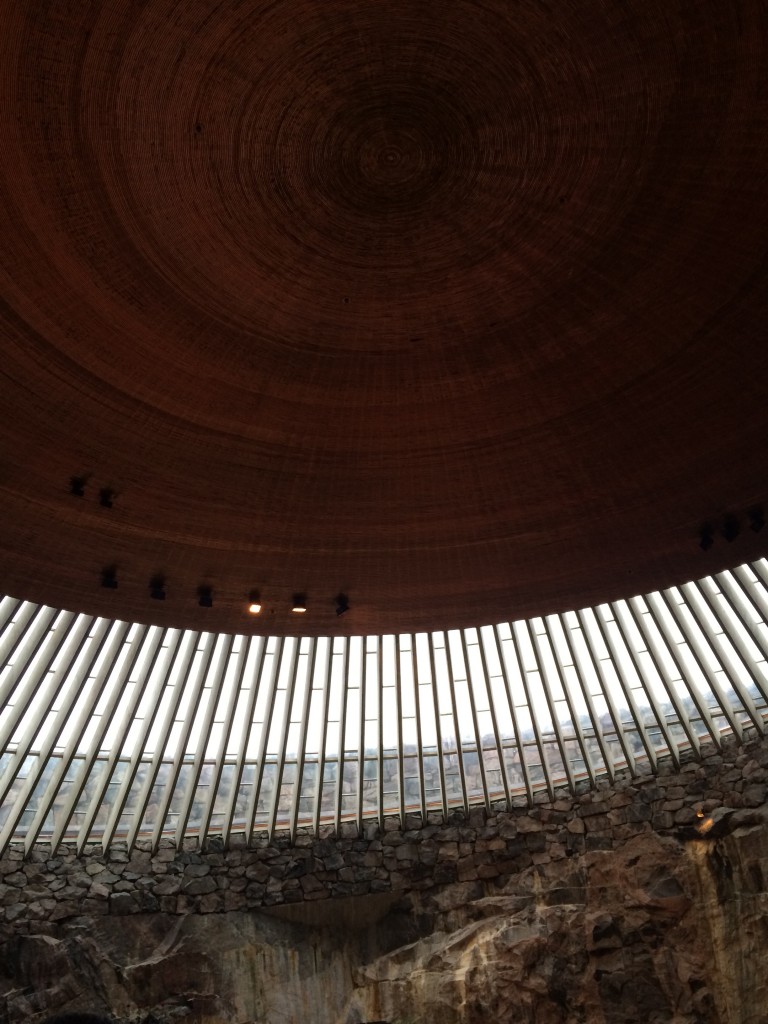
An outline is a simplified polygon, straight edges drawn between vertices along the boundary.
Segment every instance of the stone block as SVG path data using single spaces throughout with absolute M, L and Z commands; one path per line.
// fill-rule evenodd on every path
M 433 875 L 436 884 L 444 885 L 456 881 L 457 876 L 456 871 L 456 863 L 446 862 L 435 864 Z
M 109 910 L 111 914 L 118 915 L 125 915 L 137 913 L 139 909 L 138 903 L 130 893 L 125 892 L 123 893 L 114 893 L 109 899 Z
M 596 800 L 594 801 L 590 800 L 582 803 L 580 810 L 581 816 L 585 818 L 598 815 L 607 815 L 610 809 L 610 805 L 608 802 Z
M 398 861 L 416 861 L 419 857 L 419 847 L 417 844 L 409 843 L 396 848 L 395 854 Z
M 304 893 L 304 899 L 308 901 L 315 901 L 330 898 L 330 892 L 324 888 L 320 890 L 314 890 Z
M 662 810 L 654 813 L 651 823 L 654 830 L 660 831 L 672 828 L 675 820 L 673 813 L 669 810 Z
M 245 869 L 245 878 L 249 880 L 254 880 L 260 882 L 266 882 L 270 875 L 270 869 L 266 864 L 257 862 L 248 865 Z
M 211 892 L 202 896 L 199 902 L 199 912 L 202 914 L 215 913 L 223 910 L 224 902 L 224 897 L 222 893 L 218 892 Z
M 183 884 L 183 891 L 186 895 L 193 896 L 208 894 L 216 890 L 217 886 L 215 878 L 208 876 L 202 877 L 194 877 Z
M 767 788 L 765 784 L 759 783 L 751 783 L 744 788 L 742 795 L 743 807 L 757 807 L 766 803 L 766 798 Z
M 165 878 L 154 886 L 153 892 L 157 897 L 177 894 L 181 887 L 181 879 L 177 876 Z
M 300 880 L 302 890 L 306 893 L 316 892 L 325 888 L 322 882 L 314 875 L 305 875 Z
M 471 881 L 478 878 L 478 869 L 472 857 L 466 857 L 459 861 L 456 866 L 457 874 L 457 878 L 459 882 Z
M 13 922 L 27 915 L 27 904 L 23 903 L 15 903 L 6 907 L 4 911 L 4 917 L 7 922 Z
M 184 869 L 184 878 L 200 878 L 209 874 L 211 870 L 210 865 L 205 863 L 192 863 L 186 865 Z
M 676 825 L 687 825 L 694 824 L 697 820 L 697 814 L 693 807 L 683 807 L 674 814 L 674 821 Z
M 437 855 L 438 862 L 455 861 L 459 859 L 459 846 L 457 842 L 442 842 L 438 848 Z

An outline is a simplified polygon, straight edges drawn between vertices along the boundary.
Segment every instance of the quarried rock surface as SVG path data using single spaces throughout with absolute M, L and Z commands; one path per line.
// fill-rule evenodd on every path
M 70 850 L 37 850 L 26 860 L 16 851 L 1 863 L 0 1024 L 41 1021 L 52 1012 L 79 1009 L 103 1012 L 135 1024 L 202 1024 L 268 1022 L 272 1024 L 490 1024 L 761 1024 L 768 1018 L 768 973 L 762 967 L 768 936 L 768 809 L 764 803 L 768 744 L 756 742 L 650 778 L 622 781 L 608 789 L 490 813 L 478 810 L 418 829 L 390 821 L 362 836 L 303 837 L 294 848 L 276 839 L 251 850 L 212 851 L 119 849 L 77 856 Z

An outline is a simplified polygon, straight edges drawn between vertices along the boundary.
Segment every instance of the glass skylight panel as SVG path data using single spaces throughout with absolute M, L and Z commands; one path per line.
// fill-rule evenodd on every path
M 768 565 L 763 561 L 658 594 L 524 622 L 428 634 L 342 638 L 250 638 L 114 623 L 4 598 L 0 600 L 0 740 L 0 843 L 75 840 L 80 849 L 89 842 L 181 840 L 189 829 L 198 835 L 288 831 L 393 814 L 441 811 L 590 784 L 624 769 L 648 772 L 667 751 L 678 761 L 688 751 L 751 728 L 764 729 L 768 688 Z

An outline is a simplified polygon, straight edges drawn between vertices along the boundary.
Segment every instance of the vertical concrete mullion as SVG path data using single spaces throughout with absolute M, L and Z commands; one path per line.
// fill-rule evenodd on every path
M 384 822 L 384 792 L 383 785 L 384 751 L 383 733 L 384 723 L 383 702 L 384 698 L 383 667 L 383 637 L 378 634 L 377 639 L 378 700 L 378 769 L 377 773 L 378 795 L 378 818 L 380 826 L 383 830 Z
M 456 698 L 453 665 L 449 639 L 447 632 L 442 632 L 448 673 L 448 684 L 451 703 L 457 758 L 461 783 L 461 789 L 464 811 L 468 813 L 469 808 L 463 747 Z
M 438 756 L 438 769 L 440 782 L 443 817 L 447 819 L 448 811 L 447 792 L 445 776 L 445 767 L 444 763 L 445 751 L 436 671 L 433 638 L 433 633 L 427 634 L 433 702 L 435 718 Z
M 287 740 L 290 729 L 296 680 L 299 664 L 300 640 L 296 637 L 290 659 L 285 698 L 284 715 L 277 753 L 275 779 L 267 821 L 267 839 L 271 841 L 275 831 L 280 800 L 282 781 L 284 774 Z
M 563 637 L 570 656 L 578 684 L 588 710 L 594 736 L 601 753 L 606 774 L 612 782 L 615 777 L 615 765 L 601 728 L 588 683 L 588 676 L 585 671 L 586 665 L 580 652 L 571 635 L 573 631 L 561 613 L 558 617 L 563 633 Z
M 401 659 L 402 655 L 401 642 L 401 634 L 396 634 L 395 639 L 395 692 L 397 727 L 398 790 L 398 813 L 401 823 L 401 827 L 404 827 L 405 817 L 405 798 L 404 793 L 405 789 L 404 780 L 405 769 L 403 745 L 403 716 Z
M 289 832 L 292 843 L 295 839 L 306 757 L 306 738 L 311 707 L 317 643 L 314 637 L 308 640 L 309 645 L 307 674 L 301 721 L 297 755 L 297 779 L 289 814 Z
M 358 832 L 361 832 L 364 812 L 364 806 L 365 746 L 366 714 L 367 657 L 366 652 L 366 638 L 361 637 L 360 718 L 358 736 L 358 770 L 357 821 Z
M 595 769 L 587 747 L 581 723 L 573 705 L 573 700 L 564 670 L 565 666 L 561 662 L 551 630 L 550 618 L 559 625 L 560 629 L 564 631 L 564 626 L 556 616 L 551 616 L 544 620 L 548 638 L 559 683 L 562 690 L 574 730 L 575 736 L 586 770 L 593 785 L 597 781 Z M 567 640 L 564 636 L 564 641 L 567 646 Z
M 256 771 L 253 788 L 250 798 L 246 816 L 246 846 L 251 847 L 253 839 L 254 828 L 265 765 L 265 755 L 268 742 L 274 708 L 274 699 L 281 666 L 284 648 L 284 637 L 278 638 L 268 685 L 265 720 L 262 724 L 262 733 L 259 739 L 256 760 Z
M 725 698 L 715 674 L 708 664 L 705 650 L 699 638 L 691 628 L 690 624 L 682 613 L 680 606 L 671 598 L 668 592 L 664 591 L 659 595 L 675 620 L 683 636 L 699 669 L 705 677 L 717 700 L 720 708 L 727 720 L 733 733 L 740 738 L 743 736 L 743 730 L 731 704 Z
M 648 653 L 652 660 L 657 673 L 662 681 L 669 701 L 674 709 L 677 721 L 681 726 L 690 743 L 692 750 L 698 755 L 700 748 L 700 741 L 698 736 L 692 728 L 688 716 L 684 714 L 678 700 L 674 686 L 664 667 L 660 649 L 657 641 L 648 627 L 643 614 L 638 605 L 638 597 L 625 603 L 634 620 L 636 625 L 646 644 Z
M 197 720 L 200 701 L 216 647 L 216 636 L 212 633 L 204 633 L 203 648 L 199 647 L 201 633 L 196 635 L 190 666 L 194 667 L 196 654 L 201 651 L 203 664 L 195 675 L 189 694 L 189 707 L 173 761 L 173 771 L 174 781 L 172 797 L 179 796 L 177 790 L 178 778 L 187 756 L 187 743 Z M 176 824 L 175 841 L 177 848 L 181 847 L 186 821 L 182 825 Z M 180 796 L 183 801 L 189 799 L 189 790 L 195 790 L 194 782 L 187 781 Z M 184 691 L 189 685 L 190 670 L 184 674 Z M 170 800 L 166 805 L 165 814 L 160 817 L 167 816 Z
M 718 731 L 715 727 L 708 708 L 693 684 L 689 684 L 686 678 L 686 669 L 679 656 L 678 649 L 673 637 L 668 634 L 657 604 L 658 597 L 652 594 L 647 597 L 645 602 L 650 615 L 666 644 L 667 650 L 676 667 L 685 690 L 700 716 L 702 721 L 714 744 L 719 748 L 721 747 L 721 739 Z
M 611 655 L 611 661 L 615 668 L 617 678 L 631 715 L 636 727 L 639 738 L 650 764 L 655 768 L 657 764 L 657 758 L 656 751 L 647 734 L 647 728 L 635 702 L 631 687 L 622 670 L 624 655 L 619 649 L 611 632 L 603 607 L 595 609 L 595 619 L 604 643 Z M 614 612 L 614 621 L 619 632 L 625 641 L 624 634 Z M 630 652 L 630 659 L 637 670 L 635 663 Z M 632 766 L 635 770 L 634 756 Z M 629 651 L 626 641 L 625 648 Z M 607 679 L 604 685 L 607 686 Z
M 16 703 L 0 730 L 0 750 L 5 750 L 17 729 L 22 728 L 24 737 L 32 730 L 32 737 L 39 729 L 39 715 L 30 723 L 22 724 L 32 702 L 41 691 L 50 690 L 52 683 L 46 680 L 53 664 L 71 635 L 76 635 L 91 621 L 88 617 L 67 613 L 61 616 L 61 623 L 54 629 L 34 631 L 34 643 L 25 644 L 19 654 L 24 657 L 19 666 L 15 664 L 3 689 L 9 691 L 4 701 L 5 705 L 11 692 L 18 690 Z M 34 677 L 27 678 L 28 669 L 38 653 L 44 657 L 44 665 L 39 667 Z M 0 795 L 0 804 L 5 796 Z
M 223 844 L 227 847 L 232 832 L 240 788 L 246 765 L 248 745 L 253 727 L 253 717 L 260 687 L 263 667 L 267 646 L 267 638 L 251 637 L 248 644 L 243 672 L 240 683 L 240 689 L 243 683 L 252 645 L 257 645 L 258 649 L 248 698 L 244 714 L 244 723 L 239 748 L 235 761 L 235 775 L 227 804 L 222 832 Z M 235 714 L 238 701 L 235 701 Z
M 317 774 L 316 797 L 314 813 L 314 830 L 316 835 L 318 834 L 322 807 L 322 799 L 324 782 L 325 760 L 325 754 L 327 738 L 328 712 L 330 696 L 332 652 L 332 642 L 329 638 L 326 645 L 326 653 L 321 721 L 322 725 L 322 736 L 319 744 Z
M 552 695 L 544 659 L 541 638 L 529 620 L 527 626 L 532 649 L 547 706 L 549 712 L 569 791 L 573 794 L 575 793 L 575 783 L 566 753 L 564 739 Z
M 15 726 L 23 729 L 0 783 L 0 805 L 4 802 L 23 765 L 42 724 L 50 713 L 58 695 L 66 681 L 67 673 L 78 657 L 83 645 L 87 641 L 88 631 L 93 620 L 85 616 L 72 616 L 66 629 L 47 660 L 45 669 L 39 677 L 37 695 L 43 694 L 45 705 L 35 716 L 24 721 L 23 716 L 13 715 L 4 733 L 0 750 L 4 750 L 16 731 Z M 44 769 L 43 758 L 46 749 L 44 744 L 35 769 L 27 777 L 14 809 L 23 812 L 27 798 L 31 795 Z M 0 846 L 3 850 L 7 844 L 6 836 L 11 822 L 17 817 L 12 810 L 6 825 L 0 833 Z M 66 655 L 66 662 L 54 670 L 52 666 L 61 653 Z M 29 694 L 29 699 L 24 701 L 26 710 L 31 703 L 33 695 Z
M 147 769 L 131 827 L 128 832 L 126 839 L 128 851 L 132 849 L 136 839 L 141 820 L 146 811 L 149 801 L 178 708 L 183 696 L 188 671 L 196 650 L 199 634 L 185 632 L 176 651 L 175 656 L 166 673 L 166 687 L 174 670 L 179 669 L 179 677 L 174 689 L 173 699 L 169 703 L 161 730 L 161 737 Z M 166 790 L 163 810 L 158 816 L 158 821 L 161 825 L 174 792 L 177 778 L 177 772 L 172 775 Z M 174 766 L 178 761 L 178 757 L 174 757 Z
M 117 710 L 130 682 L 130 677 L 145 646 L 151 659 L 154 655 L 156 648 L 160 646 L 163 634 L 160 630 L 143 625 L 130 643 L 132 648 L 130 657 L 126 659 L 119 677 L 113 688 L 112 695 L 103 715 L 94 740 L 94 747 L 99 749 L 106 733 L 115 719 Z M 136 684 L 133 698 L 123 717 L 123 732 L 119 742 L 115 742 L 106 758 L 105 768 L 91 798 L 79 830 L 77 840 L 77 852 L 80 854 L 89 838 L 97 815 L 106 794 L 130 724 L 147 685 L 146 675 L 141 684 Z M 95 756 L 91 755 L 91 768 Z
M 415 723 L 416 727 L 418 756 L 416 757 L 419 784 L 420 806 L 420 812 L 423 824 L 426 825 L 427 815 L 425 784 L 425 776 L 423 760 L 423 738 L 421 720 L 421 710 L 419 686 L 418 663 L 416 648 L 416 634 L 410 633 L 411 659 L 414 694 Z
M 522 624 L 514 623 L 510 624 L 511 637 L 519 672 L 520 680 L 531 719 L 535 742 L 538 752 L 547 791 L 551 799 L 554 799 L 554 788 L 542 741 L 540 727 L 532 699 L 523 657 L 520 648 L 519 640 L 515 628 L 516 624 L 527 629 L 527 623 L 523 622 Z M 521 750 L 524 756 L 524 749 Z
M 206 838 L 206 846 L 214 806 L 226 762 L 226 752 L 234 724 L 234 716 L 241 690 L 247 659 L 247 648 L 246 638 L 242 636 L 240 648 L 235 656 L 233 680 L 227 700 L 221 738 L 215 761 L 215 769 L 201 818 L 200 835 Z M 153 832 L 152 843 L 154 849 L 158 848 L 159 832 Z M 158 815 L 158 823 L 161 827 L 165 818 Z M 225 668 L 224 679 L 228 670 L 228 664 Z M 166 816 L 168 804 L 164 804 Z
M 623 753 L 626 764 L 634 774 L 636 767 L 635 758 L 626 741 L 621 718 L 610 690 L 609 680 L 606 675 L 604 667 L 598 653 L 595 649 L 587 627 L 587 619 L 585 610 L 578 610 L 577 615 L 593 667 L 597 674 L 619 745 Z
M 711 613 L 721 627 L 723 635 L 737 653 L 764 702 L 768 703 L 768 688 L 765 684 L 758 664 L 743 637 L 736 632 L 727 629 L 723 616 L 714 595 L 708 593 L 701 580 L 688 585 L 708 607 Z M 739 609 L 735 607 L 725 592 L 721 591 L 722 598 L 734 617 L 747 629 Z
M 346 765 L 346 746 L 345 742 L 347 705 L 349 692 L 349 676 L 350 646 L 348 638 L 342 638 L 343 650 L 343 666 L 341 693 L 339 713 L 339 740 L 336 787 L 334 802 L 334 826 L 338 836 L 341 818 L 341 808 L 343 800 L 344 773 Z
M 616 602 L 611 605 L 618 628 L 623 640 L 625 648 L 639 677 L 643 684 L 644 692 L 648 697 L 658 727 L 663 737 L 675 767 L 681 764 L 679 746 L 669 728 L 665 713 L 659 704 L 653 691 L 653 686 L 638 656 L 630 641 L 629 632 L 627 625 L 630 621 L 636 625 L 636 619 L 632 609 L 627 602 Z M 653 765 L 657 763 L 658 753 L 654 748 Z
M 161 738 L 153 757 L 148 775 L 154 780 L 163 760 L 163 753 L 167 747 L 170 732 L 176 719 L 176 712 L 187 690 L 201 636 L 199 632 L 185 632 L 168 665 L 165 683 L 166 687 L 178 663 L 178 680 L 174 687 L 176 691 L 167 712 Z M 163 807 L 158 816 L 161 827 L 166 821 L 172 799 L 178 795 L 178 778 L 185 760 L 187 743 L 195 718 L 200 694 L 215 647 L 214 634 L 206 633 L 202 651 L 205 664 L 198 672 L 191 696 L 189 710 L 171 764 L 171 770 Z M 139 804 L 139 813 L 135 814 L 131 829 L 127 838 L 129 852 L 132 847 L 139 830 L 144 811 Z M 176 843 L 180 847 L 181 839 L 176 829 Z M 151 793 L 151 788 L 146 791 L 146 800 Z M 185 639 L 191 641 L 183 647 Z
M 29 852 L 54 804 L 62 780 L 74 758 L 80 741 L 106 682 L 103 670 L 97 679 L 95 693 L 91 697 L 90 703 L 81 707 L 74 723 L 71 736 L 46 787 L 47 798 L 42 802 L 27 832 L 24 842 L 25 852 Z M 85 665 L 79 671 L 80 681 L 75 685 L 68 701 L 68 711 L 61 710 L 62 721 L 58 731 L 46 742 L 47 752 L 40 751 L 41 761 L 49 761 L 55 742 L 68 722 L 69 715 L 81 696 L 96 664 L 105 651 L 113 653 L 119 642 L 117 631 L 112 632 L 110 643 L 110 622 L 99 618 L 94 635 L 94 649 Z M 71 816 L 73 808 L 70 795 L 62 809 L 62 814 L 67 818 Z
M 138 767 L 141 762 L 147 738 L 157 713 L 160 700 L 159 696 L 167 682 L 167 672 L 158 676 L 150 690 L 150 682 L 163 648 L 161 643 L 154 651 L 149 665 L 144 674 L 147 690 L 151 694 L 150 707 L 150 714 L 145 718 L 135 750 L 129 756 L 127 770 L 104 829 L 102 840 L 102 847 L 106 851 L 112 840 L 129 797 Z M 164 630 L 163 636 L 172 636 L 173 648 L 169 646 L 166 661 L 169 667 L 172 663 L 179 645 L 181 635 L 178 630 Z M 124 745 L 131 723 L 126 721 L 120 748 Z
M 510 682 L 510 676 L 506 652 L 498 631 L 499 627 L 494 625 L 493 630 L 504 684 L 514 731 L 514 740 L 518 753 L 522 776 L 529 804 L 533 804 L 533 788 L 529 773 L 525 754 L 523 738 L 520 729 Z M 519 674 L 521 666 L 516 665 Z M 513 642 L 513 649 L 516 653 L 516 648 Z
M 483 792 L 484 805 L 490 812 L 491 803 L 487 777 L 487 771 L 484 759 L 482 737 L 480 730 L 468 652 L 466 634 L 464 630 L 460 630 L 461 647 L 466 679 L 466 683 L 475 738 L 475 744 L 477 753 Z
M 758 628 L 744 613 L 739 606 L 738 598 L 740 594 L 749 606 L 762 615 L 762 610 L 757 602 L 756 593 L 751 594 L 744 587 L 739 585 L 740 581 L 727 572 L 717 573 L 713 578 L 719 586 L 722 594 L 749 634 L 753 642 L 762 655 L 764 659 L 768 660 L 768 644 Z
M 51 849 L 55 850 L 66 830 L 73 815 L 101 747 L 101 741 L 110 721 L 113 711 L 123 692 L 120 680 L 125 678 L 123 673 L 120 678 L 111 679 L 119 652 L 123 647 L 131 627 L 128 622 L 114 623 L 114 654 L 106 659 L 98 675 L 96 687 L 97 693 L 89 708 L 91 717 L 107 685 L 112 682 L 113 690 L 95 732 L 89 751 L 85 751 L 76 779 L 72 782 L 70 792 L 60 818 L 51 835 Z
M 488 699 L 495 745 L 499 757 L 501 774 L 506 802 L 509 806 L 512 800 L 510 781 L 508 777 L 508 772 L 504 756 L 503 743 L 498 724 L 498 717 L 495 699 L 488 665 L 486 649 L 486 641 L 479 627 L 477 631 L 479 652 Z
M 716 660 L 741 702 L 748 716 L 754 725 L 759 729 L 763 728 L 762 717 L 757 709 L 751 696 L 743 686 L 734 671 L 716 634 L 712 633 L 701 611 L 701 606 L 706 606 L 722 630 L 722 623 L 695 588 L 691 588 L 689 599 L 684 603 Z M 685 588 L 681 588 L 681 592 L 685 593 Z
M 22 667 L 26 665 L 47 634 L 58 613 L 53 608 L 40 608 L 28 602 L 23 603 L 16 622 L 11 623 L 14 614 L 22 602 L 13 602 L 5 597 L 3 606 L 6 612 L 2 627 L 4 631 L 0 640 L 0 667 L 8 666 L 12 656 L 21 654 L 23 658 Z M 23 673 L 15 663 L 8 674 L 6 681 L 0 684 L 0 707 L 5 707 Z
M 234 641 L 234 636 L 229 634 L 217 634 L 205 658 L 205 664 L 199 673 L 193 693 L 188 723 L 182 733 L 182 746 L 186 750 L 202 697 L 217 647 L 221 644 L 222 650 L 217 666 L 211 678 L 210 696 L 202 724 L 198 745 L 192 757 L 192 771 L 185 787 L 184 801 L 178 820 L 175 835 L 176 847 L 180 848 L 186 831 L 209 740 L 216 709 L 227 664 Z M 202 847 L 205 837 L 204 833 L 199 832 L 198 844 Z

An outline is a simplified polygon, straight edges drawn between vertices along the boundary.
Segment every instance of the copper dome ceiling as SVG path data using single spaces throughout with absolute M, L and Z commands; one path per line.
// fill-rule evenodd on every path
M 436 2 L 171 0 L 1 3 L 2 233 L 0 400 L 2 404 L 0 589 L 23 598 L 108 617 L 222 631 L 280 634 L 379 633 L 455 627 L 546 613 L 671 585 L 765 553 L 765 534 L 749 531 L 747 513 L 767 499 L 768 373 L 768 10 L 762 0 Z M 259 618 L 246 615 L 247 596 L 256 587 L 265 606 Z M 308 595 L 308 615 L 289 612 L 296 591 Z M 720 534 L 729 516 L 742 529 L 730 544 Z M 148 584 L 163 578 L 166 601 L 151 601 Z M 716 542 L 705 554 L 697 540 L 707 522 Z M 336 617 L 333 597 L 349 594 L 350 613 Z M 198 606 L 198 587 L 212 587 L 213 607 Z M 103 570 L 114 569 L 117 590 L 100 586 Z M 83 480 L 83 497 L 70 494 L 71 478 Z

